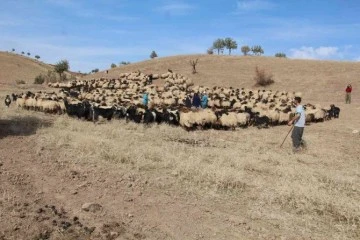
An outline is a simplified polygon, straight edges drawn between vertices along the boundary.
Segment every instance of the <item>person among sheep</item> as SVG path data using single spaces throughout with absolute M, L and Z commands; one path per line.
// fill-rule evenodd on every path
M 148 84 L 152 84 L 153 78 L 153 74 L 149 74 L 147 77 L 147 80 Z
M 194 93 L 194 95 L 192 101 L 192 106 L 194 106 L 196 108 L 200 108 L 201 102 L 201 100 L 198 92 Z
M 352 88 L 351 84 L 348 84 L 346 89 L 345 90 L 346 94 L 345 103 L 347 104 L 351 104 L 351 96 Z
M 190 108 L 191 108 L 192 105 L 191 100 L 190 94 L 188 94 L 185 99 L 185 103 L 184 101 L 185 105 L 185 107 Z
M 149 97 L 147 92 L 146 91 L 143 95 L 143 105 L 146 106 L 148 105 Z
M 208 97 L 205 91 L 204 92 L 201 99 L 201 106 L 203 109 L 207 108 L 208 102 Z
M 305 113 L 304 109 L 302 105 L 300 105 L 301 101 L 301 97 L 295 97 L 293 101 L 296 107 L 296 113 L 294 117 L 288 122 L 289 127 L 290 126 L 294 123 L 294 127 L 291 135 L 293 144 L 293 149 L 294 153 L 300 151 L 301 147 L 305 147 L 305 143 L 302 138 L 304 130 L 305 124 Z
M 6 95 L 5 102 L 6 107 L 10 107 L 9 106 L 11 103 L 11 99 L 9 95 Z

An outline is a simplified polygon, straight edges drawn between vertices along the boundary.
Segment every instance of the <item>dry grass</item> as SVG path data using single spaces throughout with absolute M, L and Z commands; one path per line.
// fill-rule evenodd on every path
M 40 152 L 44 154 L 56 151 L 58 158 L 50 160 L 80 165 L 85 164 L 99 165 L 111 168 L 118 168 L 118 172 L 140 174 L 156 179 L 160 178 L 157 187 L 161 189 L 176 189 L 176 191 L 215 197 L 228 201 L 241 201 L 246 207 L 245 216 L 265 226 L 261 233 L 265 236 L 271 236 L 276 232 L 288 238 L 299 237 L 321 239 L 355 239 L 360 237 L 360 210 L 358 202 L 360 196 L 359 165 L 358 158 L 360 151 L 352 146 L 359 146 L 360 140 L 359 135 L 352 135 L 350 129 L 343 127 L 343 121 L 352 122 L 356 117 L 344 117 L 339 120 L 308 126 L 305 135 L 310 147 L 305 153 L 295 155 L 291 153 L 290 140 L 286 143 L 284 149 L 279 148 L 280 141 L 287 131 L 287 127 L 277 127 L 266 130 L 248 129 L 228 132 L 211 130 L 207 131 L 187 132 L 181 129 L 162 125 L 145 126 L 121 121 L 114 121 L 104 124 L 95 124 L 71 119 L 66 116 L 57 117 L 53 126 L 40 129 L 37 134 L 37 144 Z M 45 116 L 40 113 L 36 114 L 26 112 L 25 115 Z M 350 113 L 351 108 L 345 108 L 343 115 Z

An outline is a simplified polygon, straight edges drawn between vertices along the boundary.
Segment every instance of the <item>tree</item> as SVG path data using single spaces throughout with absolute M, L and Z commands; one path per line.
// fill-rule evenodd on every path
M 155 51 L 152 51 L 150 55 L 150 58 L 153 59 L 159 56 L 157 54 Z
M 112 63 L 111 66 L 111 68 L 116 68 L 118 66 L 114 63 Z
M 59 74 L 60 78 L 61 81 L 63 78 L 62 74 L 64 74 L 62 73 L 69 70 L 69 64 L 67 60 L 62 60 L 60 61 L 55 64 L 55 69 L 54 67 L 55 72 L 57 72 Z
M 99 72 L 99 70 L 97 67 L 96 69 L 94 69 L 90 72 L 95 73 Z
M 216 39 L 213 43 L 213 44 L 212 48 L 217 50 L 219 56 L 220 51 L 224 49 L 225 45 L 225 44 L 224 40 L 219 38 L 220 39 Z
M 286 58 L 286 54 L 284 53 L 279 52 L 281 53 L 277 53 L 276 52 L 275 57 L 283 58 Z
M 194 60 L 190 60 L 190 64 L 192 67 L 192 72 L 193 74 L 197 73 L 196 68 L 197 62 L 198 64 L 198 59 Z
M 41 58 L 40 57 L 39 55 L 35 55 L 35 57 L 37 60 Z
M 246 45 L 241 47 L 241 51 L 244 55 L 245 56 L 249 55 L 248 54 L 251 50 L 249 46 Z
M 212 47 L 207 50 L 207 54 L 212 55 L 214 52 Z
M 12 52 L 15 52 L 15 50 L 16 49 L 12 48 Z
M 30 56 L 31 55 L 28 51 L 27 55 Z
M 128 61 L 123 61 L 119 63 L 121 64 L 119 65 L 127 65 L 131 63 Z
M 26 53 L 24 52 L 23 50 L 21 53 L 22 55 Z
M 228 48 L 229 52 L 229 55 L 231 55 L 231 50 L 233 49 L 237 49 L 238 46 L 236 41 L 231 38 L 227 37 L 229 38 L 225 38 L 224 40 L 224 44 L 227 50 Z
M 265 53 L 264 52 L 264 51 L 260 45 L 256 45 L 252 47 L 251 50 L 252 51 L 254 55 L 258 55 L 259 56 Z

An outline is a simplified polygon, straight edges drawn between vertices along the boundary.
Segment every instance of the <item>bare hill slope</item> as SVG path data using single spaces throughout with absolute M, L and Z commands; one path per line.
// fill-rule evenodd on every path
M 35 77 L 41 73 L 47 73 L 47 71 L 53 69 L 53 67 L 47 64 L 35 60 L 28 57 L 23 56 L 11 53 L 0 52 L 0 84 L 15 84 L 15 82 L 19 80 L 23 80 L 26 82 L 33 82 Z
M 221 86 L 246 87 L 250 88 L 254 86 L 255 67 L 263 68 L 268 72 L 273 74 L 275 82 L 270 88 L 276 90 L 299 91 L 303 92 L 305 97 L 313 101 L 323 101 L 327 99 L 341 101 L 343 100 L 343 91 L 347 83 L 351 82 L 355 90 L 360 86 L 360 63 L 353 62 L 326 61 L 285 59 L 270 57 L 256 57 L 205 55 L 183 55 L 154 59 L 122 66 L 108 70 L 108 75 L 105 71 L 86 76 L 85 78 L 110 77 L 117 77 L 119 73 L 139 70 L 148 73 L 164 73 L 169 69 L 189 77 L 193 80 L 195 84 L 210 86 L 216 85 Z M 198 58 L 199 60 L 197 67 L 198 74 L 192 74 L 189 61 Z M 352 98 L 357 98 L 356 93 Z
M 0 85 L 6 84 L 7 85 L 15 85 L 17 81 L 22 80 L 30 84 L 34 82 L 35 77 L 41 74 L 46 74 L 50 70 L 54 70 L 54 66 L 31 58 L 26 56 L 24 56 L 17 54 L 5 52 L 0 52 Z M 79 75 L 78 73 L 69 72 L 65 73 L 69 76 L 70 74 L 75 76 Z

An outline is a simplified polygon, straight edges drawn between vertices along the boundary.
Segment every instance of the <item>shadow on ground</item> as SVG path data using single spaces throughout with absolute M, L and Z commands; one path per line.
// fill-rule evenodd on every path
M 0 119 L 0 139 L 10 136 L 27 136 L 31 135 L 36 134 L 37 129 L 41 128 L 42 127 L 49 127 L 53 124 L 49 121 L 46 121 L 42 119 L 35 117 L 29 116 L 25 116 L 23 117 L 13 117 L 10 119 Z

